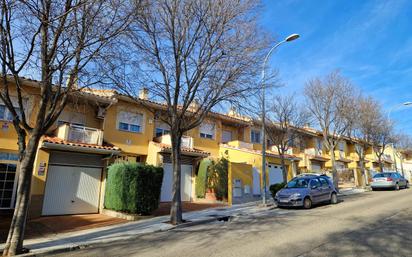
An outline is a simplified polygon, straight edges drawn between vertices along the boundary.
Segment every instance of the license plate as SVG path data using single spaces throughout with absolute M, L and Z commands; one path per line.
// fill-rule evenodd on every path
M 280 199 L 279 202 L 283 203 L 287 203 L 288 201 L 288 199 Z

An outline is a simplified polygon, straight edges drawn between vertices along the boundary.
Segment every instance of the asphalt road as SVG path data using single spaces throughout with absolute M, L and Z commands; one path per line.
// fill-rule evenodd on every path
M 385 191 L 371 192 L 344 197 L 339 204 L 319 206 L 309 210 L 294 209 L 282 210 L 275 209 L 257 215 L 237 217 L 228 222 L 219 222 L 174 230 L 142 236 L 133 240 L 95 246 L 71 252 L 59 254 L 54 256 L 191 256 L 199 257 L 204 256 L 315 256 L 412 256 L 412 189 L 397 191 Z

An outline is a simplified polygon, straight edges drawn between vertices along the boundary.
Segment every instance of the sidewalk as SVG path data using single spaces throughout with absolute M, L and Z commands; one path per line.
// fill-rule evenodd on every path
M 230 207 L 224 207 L 184 213 L 183 218 L 189 222 L 176 226 L 169 224 L 169 216 L 163 216 L 150 219 L 103 227 L 73 232 L 56 234 L 34 239 L 28 239 L 24 241 L 24 247 L 30 249 L 30 253 L 24 255 L 27 256 L 44 253 L 48 253 L 78 249 L 93 244 L 111 242 L 130 239 L 143 234 L 169 230 L 178 227 L 182 227 L 211 222 L 230 216 L 237 215 L 246 215 L 270 209 L 270 207 L 258 207 L 258 202 L 237 205 Z M 3 249 L 5 244 L 0 244 L 0 253 Z
M 340 189 L 338 195 L 340 195 L 344 196 L 356 194 L 366 192 L 371 190 L 368 188 L 342 188 L 344 189 Z

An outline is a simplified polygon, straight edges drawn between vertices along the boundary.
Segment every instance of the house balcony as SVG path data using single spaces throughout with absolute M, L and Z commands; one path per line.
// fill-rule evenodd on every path
M 252 150 L 254 149 L 253 144 L 254 143 L 249 143 L 242 141 L 238 140 L 234 140 L 234 141 L 227 142 L 227 145 L 239 148 L 242 148 Z
M 313 148 L 308 148 L 304 150 L 305 155 L 311 160 L 326 161 L 330 159 L 326 157 L 323 154 L 321 149 Z
M 322 150 L 314 148 L 309 148 L 304 150 L 305 154 L 315 156 L 322 156 Z
M 181 140 L 181 148 L 193 149 L 194 147 L 194 139 L 191 137 L 187 136 L 183 136 Z M 155 142 L 170 146 L 172 145 L 171 142 L 171 136 L 168 134 L 155 138 L 154 140 Z
M 70 124 L 64 124 L 59 126 L 56 133 L 57 137 L 61 139 L 69 142 L 85 144 L 103 146 L 103 131 L 99 129 L 81 126 Z
M 392 156 L 388 154 L 384 154 L 382 157 L 382 159 L 383 161 L 388 163 L 392 164 L 395 162 L 392 160 Z

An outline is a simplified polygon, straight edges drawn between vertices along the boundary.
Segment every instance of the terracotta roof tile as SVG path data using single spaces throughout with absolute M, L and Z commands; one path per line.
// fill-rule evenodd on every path
M 260 155 L 261 153 L 261 151 L 259 150 L 250 149 L 246 148 L 242 148 L 234 146 L 233 146 L 226 144 L 221 144 L 222 146 L 226 148 L 230 148 L 236 150 L 238 150 L 251 153 Z M 280 155 L 272 151 L 268 150 L 266 152 L 267 157 L 268 156 L 274 157 L 276 158 L 280 158 Z M 286 154 L 285 153 L 285 158 L 290 159 L 301 159 L 301 158 L 294 155 Z
M 205 156 L 209 156 L 210 154 L 210 153 L 199 149 L 193 148 L 191 148 L 181 147 L 181 151 L 184 153 L 191 153 L 200 154 Z M 165 144 L 156 142 L 153 141 L 154 144 L 158 146 L 163 150 L 168 150 L 168 151 L 172 149 L 170 145 Z
M 96 149 L 109 150 L 114 151 L 118 151 L 121 149 L 119 148 L 107 143 L 102 144 L 104 145 L 87 144 L 74 142 L 70 142 L 59 138 L 57 137 L 46 136 L 43 138 L 43 142 L 55 144 L 71 146 L 78 147 L 91 148 Z

